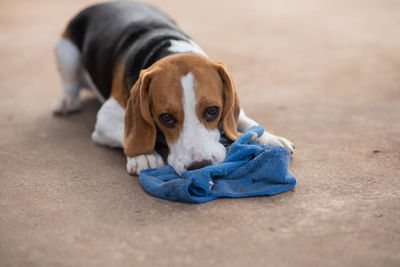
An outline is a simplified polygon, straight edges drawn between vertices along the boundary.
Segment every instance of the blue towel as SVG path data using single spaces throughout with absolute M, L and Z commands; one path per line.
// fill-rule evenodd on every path
M 230 197 L 234 198 L 265 195 L 270 196 L 290 190 L 294 188 L 296 184 L 296 179 L 288 170 L 290 158 L 290 153 L 288 149 L 282 147 L 268 146 L 257 144 L 254 140 L 263 134 L 264 130 L 261 126 L 255 126 L 250 129 L 230 146 L 227 149 L 227 155 L 225 160 L 221 164 L 213 166 L 208 166 L 200 169 L 183 172 L 180 177 L 170 165 L 159 169 L 151 169 L 141 171 L 139 176 L 140 182 L 145 191 L 154 196 L 170 200 L 187 202 L 202 203 L 210 201 L 220 197 Z

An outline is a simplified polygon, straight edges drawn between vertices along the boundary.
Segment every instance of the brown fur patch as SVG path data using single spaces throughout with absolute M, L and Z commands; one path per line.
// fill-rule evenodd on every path
M 118 103 L 121 106 L 125 109 L 129 96 L 129 90 L 127 82 L 125 78 L 125 59 L 121 59 L 121 60 L 117 62 L 115 67 L 113 71 L 112 86 L 110 97 L 113 97 Z
M 174 69 L 168 68 L 167 70 L 165 66 L 158 70 L 152 81 L 149 92 L 151 101 L 151 110 L 153 119 L 164 134 L 168 144 L 175 142 L 178 138 L 183 126 L 184 114 L 182 103 L 182 93 L 183 91 L 180 82 L 180 77 L 178 73 L 174 73 Z M 173 128 L 169 128 L 160 122 L 159 116 L 164 113 L 168 113 L 173 115 L 177 122 Z
M 221 78 L 223 83 L 224 97 L 224 106 L 222 116 L 222 127 L 227 137 L 232 140 L 236 140 L 239 136 L 237 131 L 238 127 L 238 120 L 240 109 L 239 101 L 236 89 L 233 80 L 231 76 L 228 72 L 225 65 L 222 63 L 216 63 L 215 66 Z
M 126 110 L 124 136 L 124 152 L 127 157 L 135 157 L 139 155 L 152 153 L 154 150 L 156 139 L 156 128 L 150 112 L 150 101 L 148 91 L 149 85 L 151 81 L 152 73 L 151 71 L 142 70 L 140 74 L 139 78 L 132 88 L 130 97 L 127 103 Z
M 224 104 L 224 91 L 223 84 L 220 78 L 216 69 L 212 66 L 213 67 L 199 69 L 195 68 L 192 72 L 194 76 L 194 84 L 197 104 L 196 105 L 196 110 L 197 116 L 200 122 L 205 125 L 206 128 L 212 130 L 217 128 L 221 117 Z M 216 119 L 212 121 L 206 121 L 203 115 L 206 109 L 215 106 L 220 107 L 220 113 Z

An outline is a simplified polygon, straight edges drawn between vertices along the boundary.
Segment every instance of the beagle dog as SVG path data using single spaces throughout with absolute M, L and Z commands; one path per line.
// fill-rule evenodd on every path
M 92 139 L 97 144 L 112 147 L 122 147 L 127 158 L 127 172 L 136 176 L 142 169 L 157 168 L 170 164 L 178 173 L 220 163 L 224 160 L 226 151 L 220 140 L 222 134 L 232 141 L 238 139 L 239 133 L 257 124 L 254 120 L 248 118 L 239 105 L 238 96 L 232 78 L 224 64 L 210 60 L 200 47 L 187 35 L 166 15 L 148 4 L 127 1 L 97 4 L 84 9 L 69 22 L 56 47 L 56 56 L 62 80 L 62 97 L 53 105 L 53 112 L 57 115 L 69 114 L 80 109 L 79 92 L 81 87 L 90 88 L 103 104 L 98 112 Z M 266 132 L 257 140 L 262 144 L 287 147 L 293 153 L 294 145 L 286 139 Z M 166 163 L 155 147 L 163 145 L 167 147 Z

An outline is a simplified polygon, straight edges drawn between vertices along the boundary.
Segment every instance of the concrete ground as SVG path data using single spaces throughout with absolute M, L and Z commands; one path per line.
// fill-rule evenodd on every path
M 273 133 L 287 137 L 297 145 L 290 169 L 298 179 L 296 190 L 276 196 L 239 199 L 222 199 L 200 205 L 176 203 L 151 197 L 142 190 L 137 178 L 126 174 L 124 156 L 120 150 L 112 150 L 95 145 L 90 138 L 99 104 L 90 94 L 84 94 L 84 112 L 63 118 L 56 118 L 51 115 L 50 106 L 60 93 L 59 77 L 55 67 L 53 50 L 58 37 L 68 19 L 90 1 L 62 0 L 1 0 L 0 6 L 0 266 L 284 266 L 400 266 L 400 2 L 395 0 L 326 0 L 284 1 L 249 0 L 188 1 L 168 0 L 151 1 L 174 17 L 179 23 L 213 59 L 226 62 L 236 80 L 242 105 L 248 113 Z

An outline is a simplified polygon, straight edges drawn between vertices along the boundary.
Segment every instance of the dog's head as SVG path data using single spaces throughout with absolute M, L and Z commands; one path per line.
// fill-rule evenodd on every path
M 129 157 L 134 157 L 143 154 L 151 154 L 154 150 L 156 141 L 157 127 L 164 135 L 169 148 L 168 163 L 179 173 L 186 170 L 196 169 L 205 166 L 222 162 L 225 157 L 225 147 L 219 143 L 221 127 L 229 139 L 234 140 L 238 139 L 237 124 L 239 112 L 239 105 L 236 91 L 232 80 L 223 63 L 214 62 L 202 56 L 194 54 L 183 54 L 170 56 L 160 60 L 147 69 L 141 71 L 139 78 L 132 88 L 126 109 L 125 126 L 125 142 L 124 146 L 125 154 Z

